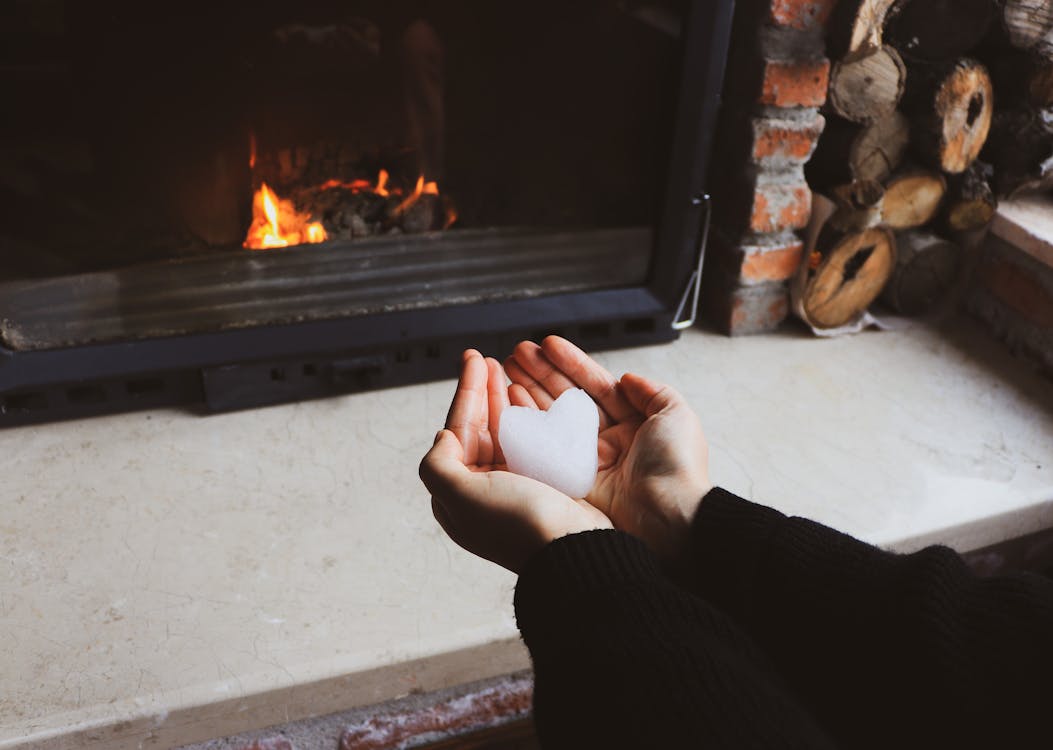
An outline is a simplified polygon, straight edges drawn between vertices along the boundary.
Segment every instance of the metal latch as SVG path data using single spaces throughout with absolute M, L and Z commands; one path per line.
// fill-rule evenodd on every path
M 704 193 L 692 199 L 694 205 L 704 204 L 705 208 L 697 262 L 678 305 L 671 325 L 674 330 L 683 330 L 691 327 L 695 322 L 698 309 L 703 265 L 704 261 L 710 226 L 711 212 L 711 196 Z M 686 320 L 682 320 L 689 296 L 691 300 L 691 305 L 689 311 L 689 316 Z

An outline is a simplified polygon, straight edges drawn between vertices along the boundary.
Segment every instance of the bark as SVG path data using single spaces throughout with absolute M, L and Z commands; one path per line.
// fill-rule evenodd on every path
M 1025 191 L 1040 190 L 1053 186 L 1053 113 L 1048 109 L 1036 110 L 1028 108 L 1017 108 L 998 113 L 992 127 L 990 140 L 983 152 L 984 160 L 992 165 L 994 172 L 992 186 L 996 195 L 1001 199 Z
M 961 258 L 961 250 L 957 245 L 932 233 L 912 230 L 896 233 L 897 258 L 889 279 L 881 295 L 882 301 L 901 314 L 910 315 L 920 315 L 933 311 L 947 298 L 957 276 Z
M 944 61 L 959 57 L 971 51 L 984 37 L 997 15 L 997 9 L 993 0 L 900 0 L 890 12 L 884 31 L 885 42 L 893 46 L 906 58 L 933 61 Z

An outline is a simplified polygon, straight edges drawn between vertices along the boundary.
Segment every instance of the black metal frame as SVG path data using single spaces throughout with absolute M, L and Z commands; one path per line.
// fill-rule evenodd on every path
M 203 404 L 209 410 L 220 411 L 453 377 L 463 349 L 470 346 L 495 354 L 507 353 L 517 341 L 558 332 L 593 350 L 671 341 L 678 336 L 671 323 L 698 255 L 706 175 L 718 107 L 734 3 L 692 0 L 683 30 L 684 56 L 663 213 L 657 230 L 654 260 L 648 284 L 641 286 L 327 320 L 37 351 L 14 351 L 0 347 L 0 427 L 165 405 Z

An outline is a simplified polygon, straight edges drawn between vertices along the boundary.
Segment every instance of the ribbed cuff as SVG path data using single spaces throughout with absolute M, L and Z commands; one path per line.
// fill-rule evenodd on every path
M 694 556 L 698 593 L 731 613 L 741 613 L 746 605 L 756 577 L 766 556 L 769 543 L 774 533 L 788 519 L 785 515 L 768 507 L 747 501 L 719 487 L 715 487 L 705 496 L 693 521 L 691 544 Z
M 517 619 L 521 630 L 529 627 L 529 613 L 549 611 L 553 602 L 574 600 L 589 593 L 637 583 L 650 583 L 662 577 L 657 560 L 642 541 L 626 533 L 613 530 L 594 530 L 568 535 L 549 543 L 529 561 L 520 575 L 515 591 L 514 602 Z

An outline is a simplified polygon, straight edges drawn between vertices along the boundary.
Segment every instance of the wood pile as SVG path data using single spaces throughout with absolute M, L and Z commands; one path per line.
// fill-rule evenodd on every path
M 836 204 L 836 210 L 820 232 L 802 275 L 801 296 L 803 315 L 815 328 L 835 328 L 855 321 L 878 295 L 901 314 L 923 314 L 941 303 L 957 276 L 964 234 L 983 229 L 993 217 L 998 200 L 1026 191 L 1053 189 L 1053 0 L 840 0 L 830 19 L 826 47 L 832 62 L 825 114 L 828 124 L 805 171 L 811 188 Z

